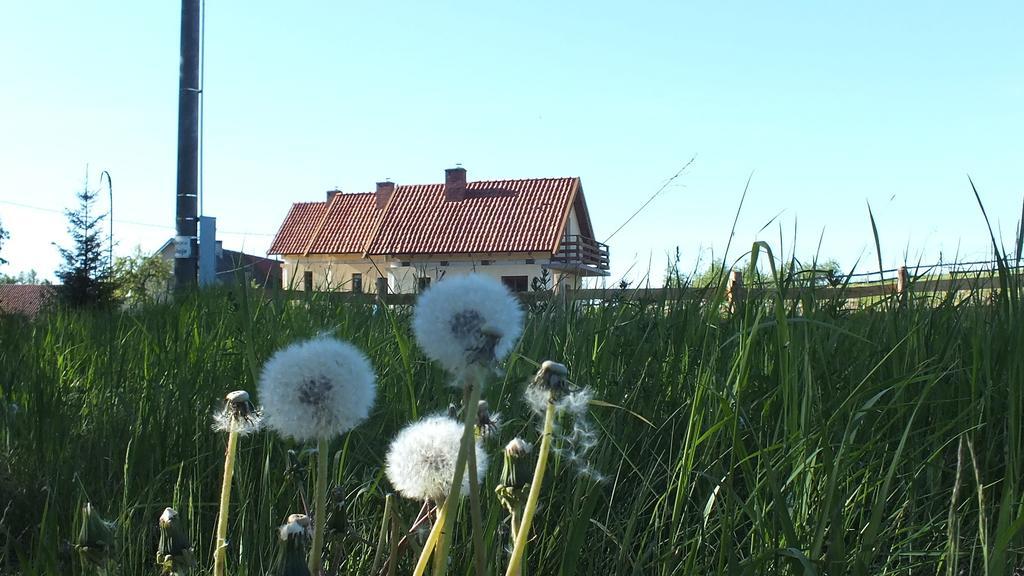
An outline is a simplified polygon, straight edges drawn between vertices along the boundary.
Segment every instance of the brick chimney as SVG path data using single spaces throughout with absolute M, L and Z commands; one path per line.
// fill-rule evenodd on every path
M 462 167 L 445 169 L 445 183 L 444 187 L 445 197 L 445 201 L 460 201 L 465 198 L 467 185 L 466 176 L 466 169 Z
M 395 183 L 388 181 L 383 182 L 377 182 L 376 185 L 375 199 L 376 203 L 376 209 L 383 209 L 388 201 L 395 188 Z
M 336 188 L 332 190 L 328 190 L 326 193 L 326 199 L 328 202 L 332 199 L 334 195 L 343 193 L 340 189 Z

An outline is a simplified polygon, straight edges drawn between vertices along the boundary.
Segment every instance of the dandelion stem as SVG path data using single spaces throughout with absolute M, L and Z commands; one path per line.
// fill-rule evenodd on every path
M 521 525 L 515 537 L 515 544 L 505 576 L 513 576 L 521 573 L 523 560 L 532 522 L 537 506 L 544 475 L 553 432 L 555 413 L 555 403 L 549 398 L 546 410 L 541 442 L 534 474 L 531 484 L 528 499 L 522 516 Z
M 469 489 L 472 535 L 474 550 L 474 560 L 477 575 L 484 576 L 486 568 L 486 563 L 483 536 L 483 529 L 479 490 L 479 484 L 474 435 L 474 443 L 467 452 L 467 466 L 469 478 Z
M 481 394 L 480 373 L 476 370 L 472 369 L 467 371 L 464 392 L 464 427 L 461 446 L 456 460 L 454 476 L 449 494 L 439 516 L 440 533 L 437 543 L 437 549 L 434 558 L 434 576 L 440 576 L 446 573 L 447 563 L 451 540 L 451 528 L 450 523 L 453 511 L 457 511 L 460 501 L 463 476 L 468 458 L 468 454 L 471 450 L 475 451 L 475 435 L 474 428 L 477 418 L 477 410 Z
M 389 554 L 388 565 L 388 576 L 395 576 L 397 572 L 397 567 L 399 547 L 399 540 L 398 535 L 399 531 L 397 519 L 392 511 L 390 522 Z
M 237 450 L 239 432 L 233 427 L 229 427 L 222 487 L 216 532 L 213 576 L 224 576 L 226 563 L 227 542 L 228 522 L 233 473 Z
M 377 574 L 379 570 L 384 551 L 384 545 L 389 533 L 389 528 L 392 523 L 391 519 L 393 502 L 394 498 L 392 494 L 387 494 L 385 498 L 385 505 L 381 524 L 378 536 L 377 547 L 371 569 L 370 574 Z
M 442 505 L 438 507 L 437 519 L 426 540 L 412 576 L 422 576 L 425 572 L 427 566 L 432 553 L 439 538 L 444 524 L 446 507 Z
M 315 524 L 312 544 L 308 561 L 308 567 L 312 576 L 318 576 L 322 570 L 321 562 L 326 522 L 326 506 L 329 470 L 329 439 L 321 437 L 318 441 L 318 458 L 314 512 L 313 516 Z

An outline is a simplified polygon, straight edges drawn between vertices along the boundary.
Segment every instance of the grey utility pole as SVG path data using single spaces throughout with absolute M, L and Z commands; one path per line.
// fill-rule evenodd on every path
M 176 207 L 176 228 L 174 274 L 176 291 L 196 286 L 198 249 L 197 234 L 198 218 L 197 209 L 198 187 L 199 102 L 201 88 L 199 84 L 200 72 L 200 29 L 201 23 L 200 0 L 182 0 L 181 25 L 178 137 Z

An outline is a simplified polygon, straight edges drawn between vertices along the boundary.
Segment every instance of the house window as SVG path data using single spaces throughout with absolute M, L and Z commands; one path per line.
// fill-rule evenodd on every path
M 440 261 L 440 266 L 449 266 L 449 261 Z
M 529 265 L 535 263 L 535 260 L 533 259 L 526 259 L 525 262 L 525 264 Z
M 307 292 L 311 292 L 313 289 L 313 271 L 309 270 L 305 270 L 303 273 L 303 289 Z
M 352 292 L 359 293 L 363 292 L 362 279 L 362 273 L 353 273 L 351 281 L 351 288 Z
M 408 261 L 402 261 L 401 264 L 402 267 L 408 267 L 410 266 L 410 262 Z
M 491 265 L 493 261 L 491 260 L 481 260 L 481 265 L 484 266 Z
M 418 291 L 422 292 L 430 287 L 431 278 L 428 276 L 417 277 L 417 285 Z
M 502 276 L 501 281 L 513 292 L 526 292 L 528 289 L 528 277 L 524 275 L 525 276 Z

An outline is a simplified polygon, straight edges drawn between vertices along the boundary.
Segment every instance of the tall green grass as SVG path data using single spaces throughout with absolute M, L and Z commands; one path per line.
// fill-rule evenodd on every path
M 503 416 L 502 443 L 516 434 L 536 438 L 537 420 L 520 399 L 537 360 L 552 359 L 566 363 L 575 382 L 595 389 L 592 417 L 602 435 L 590 461 L 607 479 L 596 482 L 556 455 L 551 461 L 527 561 L 527 574 L 706 574 L 1008 574 L 1024 565 L 1021 410 L 1024 405 L 1024 323 L 1018 322 L 1020 285 L 1007 270 L 1001 294 L 883 301 L 863 310 L 847 310 L 844 301 L 787 284 L 781 273 L 769 294 L 727 313 L 720 285 L 704 299 L 551 303 L 530 313 L 520 349 L 483 395 Z M 86 500 L 118 525 L 118 574 L 155 574 L 156 519 L 168 504 L 181 512 L 202 563 L 210 565 L 225 437 L 210 431 L 210 416 L 227 390 L 254 390 L 261 364 L 277 347 L 326 330 L 366 348 L 379 374 L 379 399 L 369 421 L 332 445 L 332 468 L 344 491 L 349 533 L 333 537 L 332 554 L 344 574 L 368 574 L 374 558 L 388 484 L 381 471 L 386 444 L 398 429 L 418 415 L 445 410 L 458 394 L 416 348 L 409 334 L 409 310 L 340 303 L 326 297 L 295 301 L 239 290 L 202 293 L 139 311 L 119 313 L 55 311 L 33 323 L 2 317 L 0 323 L 0 572 L 23 574 L 71 573 L 76 511 Z M 242 439 L 237 466 L 228 564 L 231 575 L 267 574 L 279 553 L 273 529 L 301 507 L 293 474 L 286 478 L 287 450 L 305 451 L 266 432 Z M 500 573 L 507 558 L 508 527 L 493 492 L 500 466 L 492 466 L 484 485 L 484 520 L 490 572 Z M 453 561 L 459 575 L 473 571 L 467 519 L 456 525 Z M 419 510 L 412 502 L 395 502 L 404 531 Z M 415 557 L 415 543 L 397 573 L 407 573 Z

